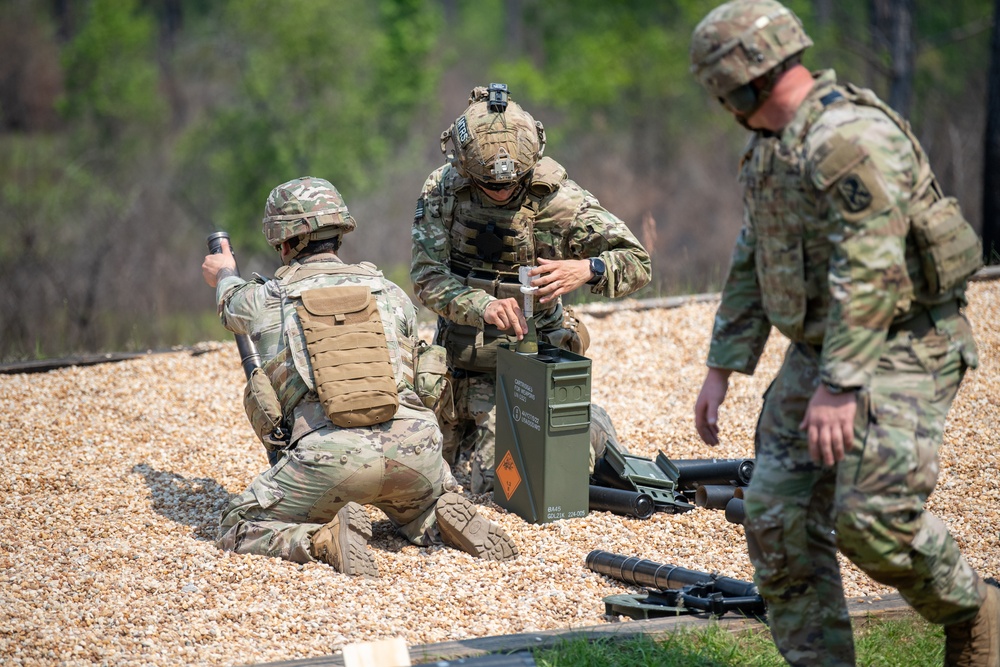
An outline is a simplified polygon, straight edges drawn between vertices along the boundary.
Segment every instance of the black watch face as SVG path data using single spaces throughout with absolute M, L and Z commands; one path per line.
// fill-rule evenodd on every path
M 600 275 L 604 275 L 606 267 L 604 261 L 599 258 L 593 258 L 590 260 L 591 264 L 591 269 L 595 274 Z

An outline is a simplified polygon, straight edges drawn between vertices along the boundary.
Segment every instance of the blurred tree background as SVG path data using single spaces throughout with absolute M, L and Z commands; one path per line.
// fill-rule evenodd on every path
M 231 233 L 243 273 L 272 274 L 278 259 L 264 244 L 259 225 L 264 201 L 272 186 L 300 175 L 321 176 L 339 186 L 360 226 L 345 242 L 344 259 L 373 261 L 408 290 L 409 231 L 415 199 L 427 174 L 442 162 L 438 136 L 463 111 L 471 87 L 503 80 L 521 104 L 547 127 L 547 153 L 565 165 L 571 176 L 629 224 L 653 255 L 654 281 L 637 297 L 717 290 L 741 219 L 735 171 L 746 133 L 689 76 L 687 54 L 691 29 L 717 3 L 713 0 L 368 0 L 0 0 L 0 363 L 96 351 L 130 351 L 229 338 L 214 316 L 213 294 L 199 274 L 207 234 L 221 228 Z M 835 67 L 840 77 L 872 88 L 911 119 L 947 191 L 959 197 L 970 220 L 994 243 L 1000 202 L 1000 69 L 995 24 L 1000 0 L 789 0 L 817 44 L 804 57 L 809 68 Z

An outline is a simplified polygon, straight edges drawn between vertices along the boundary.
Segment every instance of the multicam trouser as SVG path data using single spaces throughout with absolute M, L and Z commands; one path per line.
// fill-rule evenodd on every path
M 315 560 L 310 551 L 311 536 L 333 517 L 349 501 L 376 506 L 383 511 L 402 534 L 413 543 L 421 546 L 440 541 L 433 510 L 450 470 L 441 458 L 441 437 L 434 414 L 422 405 L 412 392 L 404 392 L 397 415 L 387 422 L 369 427 L 339 428 L 330 424 L 301 438 L 295 447 L 283 453 L 277 464 L 256 478 L 244 493 L 231 499 L 222 515 L 218 547 L 236 552 L 279 557 L 301 563 Z
M 897 588 L 904 599 L 928 621 L 947 625 L 974 616 L 985 598 L 984 584 L 966 561 L 942 522 L 923 508 L 938 479 L 938 454 L 945 418 L 967 367 L 976 363 L 975 347 L 965 318 L 955 314 L 935 327 L 928 317 L 890 334 L 871 386 L 859 394 L 853 447 L 836 467 L 820 467 L 810 460 L 806 437 L 798 428 L 818 381 L 818 351 L 801 343 L 790 346 L 779 374 L 768 389 L 757 430 L 756 465 L 752 481 L 745 494 L 747 542 L 757 585 L 767 602 L 770 629 L 781 653 L 791 665 L 855 665 L 853 639 L 836 556 L 837 549 L 876 581 Z
M 451 386 L 453 393 L 454 411 L 446 410 L 441 413 L 441 428 L 444 440 L 443 451 L 444 459 L 453 466 L 462 451 L 469 450 L 471 465 L 471 492 L 476 493 L 485 493 L 493 489 L 494 472 L 496 420 L 495 409 L 496 400 L 494 375 L 459 371 L 453 375 Z M 596 457 L 602 455 L 608 438 L 618 445 L 617 435 L 608 413 L 598 405 L 591 404 L 591 413 L 589 470 L 593 470 Z

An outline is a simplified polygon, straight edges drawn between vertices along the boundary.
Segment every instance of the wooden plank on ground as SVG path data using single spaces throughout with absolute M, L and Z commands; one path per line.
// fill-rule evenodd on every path
M 714 620 L 700 616 L 685 615 L 645 620 L 631 620 L 578 628 L 558 629 L 511 635 L 502 635 L 413 646 L 408 649 L 413 664 L 418 664 L 467 659 L 492 654 L 512 653 L 552 647 L 563 641 L 580 639 L 593 640 L 630 638 L 643 634 L 654 638 L 664 637 L 682 628 L 695 629 L 714 623 L 733 633 L 747 631 L 766 631 L 766 626 L 758 620 L 729 615 Z M 856 628 L 862 627 L 871 620 L 895 619 L 914 614 L 911 609 L 898 595 L 870 598 L 855 598 L 848 600 L 848 608 Z M 268 663 L 265 667 L 343 667 L 344 663 L 340 654 L 298 660 Z

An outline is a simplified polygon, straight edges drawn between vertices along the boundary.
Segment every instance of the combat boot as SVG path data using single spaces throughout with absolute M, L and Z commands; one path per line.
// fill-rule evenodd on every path
M 370 520 L 363 506 L 350 501 L 337 513 L 335 517 L 312 536 L 312 549 L 314 557 L 327 563 L 338 571 L 348 575 L 378 577 L 378 568 L 367 545 L 373 533 Z
M 1000 667 L 1000 589 L 989 584 L 986 599 L 976 616 L 968 621 L 945 626 L 946 643 L 945 660 L 945 667 Z
M 517 557 L 517 547 L 503 528 L 479 515 L 474 504 L 457 493 L 445 493 L 438 500 L 435 507 L 435 513 L 440 533 L 445 544 L 483 559 L 497 561 L 507 561 Z

